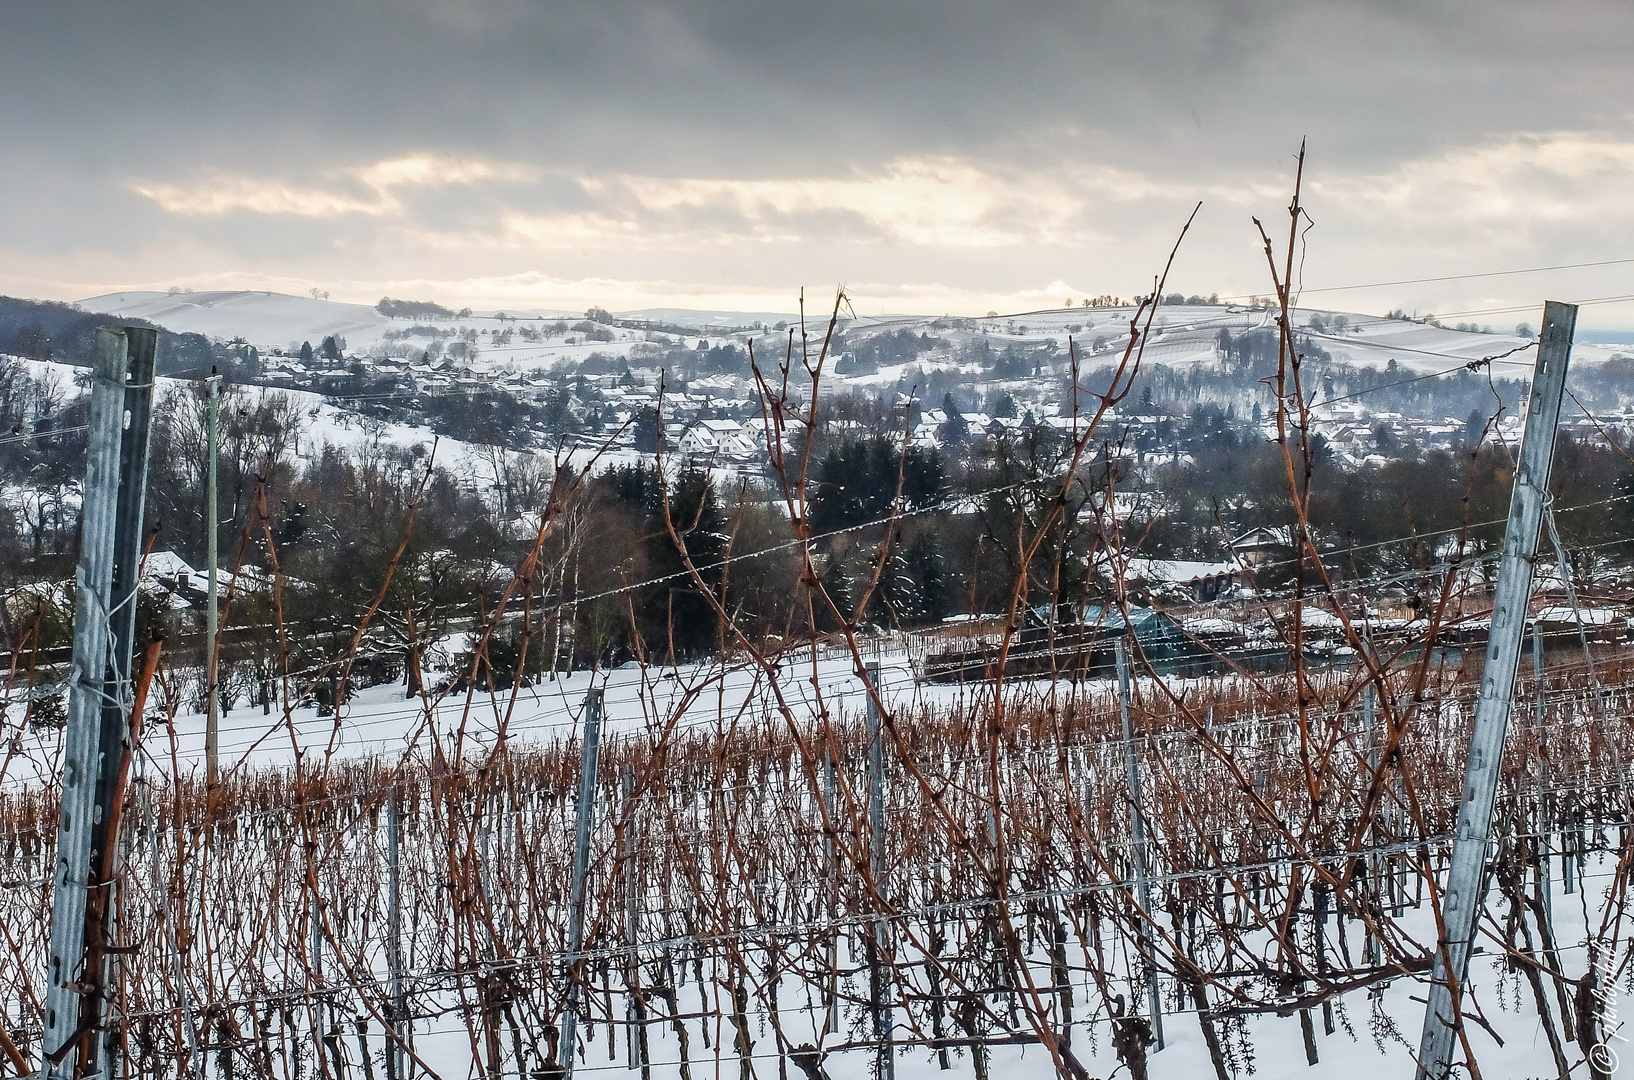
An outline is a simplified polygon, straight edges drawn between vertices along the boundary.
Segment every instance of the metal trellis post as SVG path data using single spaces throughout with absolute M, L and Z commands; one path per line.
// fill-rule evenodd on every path
M 128 738 L 131 654 L 136 583 L 138 579 L 156 331 L 106 327 L 98 329 L 91 392 L 86 478 L 83 491 L 81 548 L 76 574 L 74 635 L 68 713 L 63 739 L 61 793 L 43 1036 L 42 1077 L 68 1079 L 79 1073 L 110 1073 L 105 982 L 113 926 L 107 896 L 115 866 L 110 847 L 118 841 L 109 828 L 124 743 Z M 86 1037 L 92 1058 L 82 1070 L 78 1044 Z
M 625 978 L 627 1036 L 627 1058 L 630 1068 L 640 1068 L 644 1077 L 650 1076 L 645 1029 L 645 1013 L 638 1000 L 640 973 L 640 913 L 641 883 L 637 875 L 639 850 L 642 841 L 636 817 L 634 766 L 626 765 L 621 776 L 622 818 L 625 823 L 624 858 L 625 890 L 625 934 L 628 953 Z
M 1470 739 L 1467 771 L 1459 806 L 1455 841 L 1443 902 L 1445 938 L 1434 962 L 1418 1059 L 1418 1080 L 1444 1080 L 1451 1066 L 1457 1024 L 1455 987 L 1461 990 L 1484 897 L 1491 819 L 1531 591 L 1535 556 L 1545 504 L 1577 310 L 1576 306 L 1550 301 L 1545 307 L 1528 409 L 1500 561 L 1487 656 Z
M 823 798 L 830 825 L 824 836 L 824 862 L 829 890 L 831 924 L 828 943 L 827 1024 L 826 1032 L 830 1034 L 840 1031 L 840 1007 L 838 989 L 838 949 L 840 918 L 838 866 L 835 857 L 835 844 L 832 828 L 837 812 L 836 790 L 837 780 L 833 751 L 825 745 L 823 761 Z
M 1535 827 L 1537 834 L 1537 889 L 1540 902 L 1552 928 L 1552 890 L 1550 886 L 1550 871 L 1552 818 L 1548 812 L 1549 798 L 1549 769 L 1547 752 L 1544 746 L 1546 707 L 1543 678 L 1544 668 L 1544 653 L 1540 623 L 1534 622 L 1531 637 L 1535 704 L 1534 711 L 1538 758 L 1538 782 Z
M 219 437 L 220 377 L 213 368 L 208 380 L 206 490 L 207 593 L 205 627 L 207 712 L 205 745 L 207 782 L 212 786 L 219 782 L 219 699 L 217 679 L 218 599 L 218 535 L 217 466 Z
M 1158 1051 L 1164 1048 L 1161 1008 L 1149 928 L 1144 920 L 1151 917 L 1152 905 L 1148 869 L 1149 859 L 1148 844 L 1142 811 L 1142 789 L 1130 714 L 1131 686 L 1129 665 L 1125 638 L 1120 635 L 1115 645 L 1122 733 L 1124 745 L 1127 782 L 1129 787 L 1132 849 L 1131 858 L 1136 878 L 1137 897 L 1141 910 L 1140 949 L 1144 965 L 1149 1017 Z
M 570 897 L 566 960 L 568 967 L 568 991 L 562 1026 L 559 1062 L 566 1078 L 570 1080 L 574 1069 L 577 1014 L 582 996 L 582 946 L 585 896 L 591 834 L 594 820 L 594 808 L 603 700 L 603 690 L 594 688 L 587 693 L 584 706 L 583 743 L 581 753 L 581 778 L 576 815 L 576 837 Z
M 875 1035 L 880 1045 L 880 1076 L 885 1080 L 894 1078 L 893 1016 L 887 997 L 887 989 L 883 966 L 888 947 L 888 936 L 885 911 L 889 898 L 886 886 L 883 730 L 882 719 L 876 700 L 881 688 L 880 664 L 876 661 L 866 664 L 867 679 L 872 691 L 866 695 L 869 788 L 868 807 L 870 834 L 870 873 L 878 892 L 879 910 L 874 921 L 873 934 L 874 945 L 872 994 L 875 1014 Z
M 1375 688 L 1371 682 L 1363 687 L 1362 706 L 1364 741 L 1367 748 L 1367 764 L 1372 781 L 1376 784 L 1381 753 L 1376 734 Z M 1369 886 L 1378 894 L 1382 906 L 1382 892 L 1380 888 L 1380 856 L 1375 852 L 1370 852 L 1365 859 Z M 1379 946 L 1371 921 L 1366 924 L 1364 951 L 1365 963 L 1376 963 Z M 1371 831 L 1376 845 L 1380 838 L 1376 817 Z
M 116 694 L 104 696 L 101 713 L 100 758 L 96 815 L 93 824 L 93 872 L 101 883 L 100 906 L 93 900 L 86 932 L 89 940 L 111 945 L 117 942 L 115 882 L 120 840 L 111 827 L 121 815 L 115 811 L 124 796 L 121 763 L 127 754 L 133 755 L 131 707 L 132 668 L 136 631 L 136 597 L 143 553 L 143 532 L 158 331 L 149 328 L 125 327 L 126 359 L 123 429 L 120 436 L 120 485 L 116 517 L 109 628 L 113 647 L 109 662 Z M 115 1024 L 104 1023 L 92 1072 L 105 1075 L 120 1042 Z M 97 987 L 111 987 L 115 955 L 103 952 L 100 962 Z
M 406 1080 L 404 1044 L 407 1014 L 402 975 L 402 923 L 400 869 L 401 820 L 399 783 L 393 782 L 387 801 L 388 930 L 389 934 L 388 955 L 391 999 L 389 1019 L 392 1025 L 392 1035 L 386 1057 L 387 1080 Z

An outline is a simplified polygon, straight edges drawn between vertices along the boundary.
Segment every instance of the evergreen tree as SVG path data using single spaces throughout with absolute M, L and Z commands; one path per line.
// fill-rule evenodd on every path
M 1480 438 L 1485 427 L 1485 421 L 1479 409 L 1472 409 L 1465 421 L 1464 430 L 1465 444 L 1474 445 Z
M 898 546 L 893 549 L 881 574 L 878 596 L 873 608 L 875 617 L 892 628 L 906 628 L 922 625 L 925 620 L 925 607 L 922 591 L 902 548 Z
M 947 487 L 947 476 L 943 457 L 938 449 L 909 446 L 903 468 L 902 505 L 904 510 L 919 511 L 935 505 L 942 499 Z
M 915 581 L 919 603 L 920 621 L 925 624 L 938 622 L 950 613 L 953 596 L 952 582 L 943 556 L 941 542 L 934 531 L 926 530 L 916 535 L 901 551 L 908 575 Z
M 861 441 L 848 441 L 826 455 L 819 466 L 816 484 L 811 494 L 811 524 L 817 532 L 827 532 L 859 525 L 882 516 L 888 509 L 895 487 L 894 476 L 888 490 L 881 494 L 869 444 Z
M 543 422 L 547 431 L 556 436 L 561 436 L 575 433 L 578 426 L 572 411 L 573 394 L 566 381 L 562 379 L 552 391 L 545 404 Z
M 824 590 L 840 613 L 848 620 L 855 609 L 858 591 L 865 582 L 858 580 L 858 572 L 845 559 L 832 559 L 821 575 Z
M 901 483 L 901 511 L 917 511 L 938 503 L 946 487 L 946 470 L 939 450 L 910 446 L 904 459 L 893 440 L 877 437 L 865 440 L 851 440 L 830 451 L 819 463 L 811 493 L 811 519 L 814 530 L 825 532 L 857 526 L 889 517 Z
M 632 432 L 635 450 L 640 453 L 651 454 L 656 452 L 659 438 L 659 421 L 656 409 L 646 408 L 639 413 L 633 426 Z
M 697 568 L 707 586 L 717 588 L 723 571 L 717 564 L 727 551 L 729 523 L 718 502 L 713 482 L 708 471 L 687 466 L 676 479 L 670 490 L 670 515 L 676 532 L 680 535 L 693 566 Z M 709 602 L 700 594 L 689 575 L 664 583 L 655 610 L 651 612 L 659 624 L 650 640 L 661 646 L 671 643 L 676 656 L 697 656 L 718 646 L 717 619 Z M 652 507 L 649 562 L 655 576 L 677 575 L 685 569 L 680 552 L 664 524 L 662 504 Z
M 946 417 L 938 432 L 939 440 L 943 445 L 956 446 L 965 442 L 968 437 L 968 426 L 964 420 L 958 405 L 950 391 L 944 395 L 943 407 Z
M 632 465 L 617 465 L 607 471 L 603 477 L 616 501 L 633 510 L 639 510 L 643 515 L 650 512 L 660 504 L 659 487 L 663 480 L 656 466 L 650 462 Z

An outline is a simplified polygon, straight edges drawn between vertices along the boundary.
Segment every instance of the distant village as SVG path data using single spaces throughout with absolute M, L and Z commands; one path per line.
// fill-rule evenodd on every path
M 505 395 L 520 403 L 543 407 L 558 397 L 571 422 L 563 426 L 574 443 L 624 450 L 642 449 L 638 418 L 659 408 L 661 387 L 664 452 L 718 464 L 752 466 L 765 459 L 765 428 L 755 384 L 747 375 L 719 373 L 689 379 L 664 370 L 665 347 L 642 340 L 614 354 L 593 353 L 574 369 L 511 366 L 485 357 L 476 347 L 451 347 L 436 355 L 327 358 L 281 350 L 257 357 L 261 384 L 322 393 L 363 412 L 419 408 L 423 401 L 439 397 Z M 1351 467 L 1385 463 L 1401 445 L 1450 450 L 1466 444 L 1469 417 L 1416 415 L 1372 408 L 1323 386 L 1310 396 L 1312 427 L 1339 462 Z M 1087 414 L 1074 417 L 1060 403 L 1052 380 L 1020 380 L 1005 385 L 1009 416 L 983 411 L 957 411 L 896 392 L 897 405 L 913 409 L 909 441 L 919 447 L 942 447 L 950 440 L 993 440 L 1021 435 L 1041 426 L 1069 435 L 1082 430 Z M 1190 453 L 1173 434 L 1177 417 L 1156 410 L 1150 402 L 1123 401 L 1103 418 L 1101 430 L 1118 435 L 1130 457 L 1141 463 L 1183 462 Z M 1605 429 L 1634 434 L 1633 405 L 1618 413 L 1591 415 L 1580 410 L 1561 415 L 1561 431 L 1575 437 L 1590 437 Z M 879 379 L 851 379 L 842 353 L 827 376 L 831 392 L 878 390 Z M 1488 437 L 1512 444 L 1519 440 L 1525 416 L 1512 408 L 1499 418 Z M 1257 429 L 1268 441 L 1276 438 L 1276 418 L 1268 415 L 1237 423 L 1242 430 Z M 922 366 L 953 362 L 952 356 L 929 353 L 919 359 Z M 539 431 L 543 446 L 557 445 L 563 432 Z M 350 395 L 362 375 L 370 392 Z M 512 330 L 491 333 L 496 343 Z

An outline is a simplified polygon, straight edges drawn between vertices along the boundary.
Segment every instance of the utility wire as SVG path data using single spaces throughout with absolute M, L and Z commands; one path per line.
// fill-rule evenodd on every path
M 1389 538 L 1369 544 L 1337 549 L 1326 554 L 1332 556 L 1351 555 L 1398 543 L 1428 541 L 1440 536 L 1501 524 L 1504 519 L 1497 518 L 1438 530 L 1427 530 L 1414 534 Z M 1419 578 L 1437 576 L 1450 568 L 1445 563 L 1433 567 L 1384 572 L 1341 584 L 1346 591 L 1385 586 Z M 1228 597 L 1193 605 L 1192 615 L 1205 615 L 1209 609 L 1244 604 L 1254 606 L 1264 603 L 1280 603 L 1293 593 L 1271 592 L 1249 599 Z M 395 716 L 356 720 L 346 717 L 337 722 L 347 727 L 369 727 L 385 723 L 406 723 L 423 712 L 423 705 L 416 705 L 412 715 L 407 709 Z M 1560 514 L 1634 500 L 1634 493 L 1557 508 Z M 566 720 L 559 723 L 543 725 L 530 725 L 525 722 L 508 726 L 507 731 L 514 733 L 526 730 L 543 731 L 574 727 L 578 721 Z M 236 747 L 255 746 L 287 724 L 283 717 L 270 721 L 268 733 L 257 737 L 248 743 L 241 740 L 230 745 Z M 1620 536 L 1597 544 L 1579 546 L 1579 550 L 1590 550 L 1634 542 L 1634 536 Z M 620 592 L 626 591 L 684 576 L 684 572 L 621 587 Z M 796 667 L 804 662 L 799 653 L 808 646 L 802 644 L 792 648 L 784 654 Z M 365 656 L 401 650 L 400 644 L 359 651 L 358 656 Z M 1497 555 L 1489 552 L 1484 554 L 1470 554 L 1468 566 L 1495 559 Z M 290 678 L 323 670 L 339 661 L 330 662 L 292 673 Z M 647 693 L 639 693 L 627 699 L 615 699 L 615 703 L 653 700 L 655 704 L 660 703 Z M 337 721 L 332 717 L 318 717 L 311 722 L 324 729 L 331 729 Z M 456 701 L 439 706 L 439 711 L 464 711 L 463 702 Z M 1292 564 L 1292 559 L 1262 563 L 1258 569 Z M 851 693 L 860 694 L 861 690 L 825 694 L 825 698 L 844 697 Z M 753 666 L 746 662 L 737 670 L 755 672 Z M 1008 485 L 991 491 L 1007 490 L 1020 485 Z M 557 605 L 558 610 L 571 605 L 565 602 Z M 732 558 L 751 557 L 755 552 Z M 722 678 L 731 669 L 721 669 Z M 1448 629 L 1456 629 L 1455 621 Z M 268 749 L 268 753 L 281 752 Z

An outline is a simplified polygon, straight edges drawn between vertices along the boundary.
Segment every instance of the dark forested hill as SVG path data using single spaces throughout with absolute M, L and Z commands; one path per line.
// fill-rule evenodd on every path
M 89 367 L 93 360 L 96 328 L 103 325 L 155 326 L 147 321 L 85 311 L 68 304 L 0 296 L 0 353 Z M 161 374 L 206 373 L 212 364 L 224 370 L 235 369 L 245 376 L 255 374 L 241 369 L 254 366 L 252 351 L 217 345 L 198 333 L 177 334 L 161 328 L 157 365 Z

